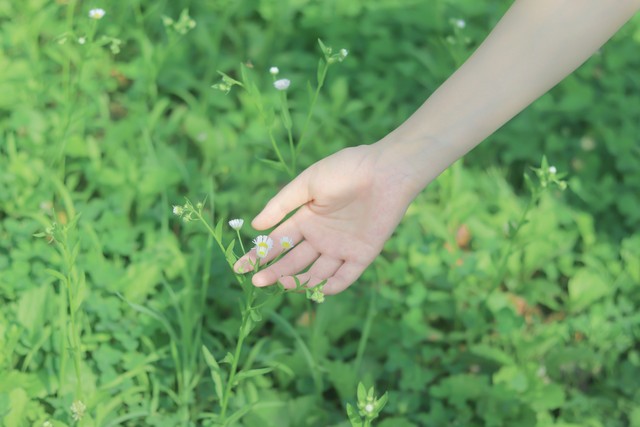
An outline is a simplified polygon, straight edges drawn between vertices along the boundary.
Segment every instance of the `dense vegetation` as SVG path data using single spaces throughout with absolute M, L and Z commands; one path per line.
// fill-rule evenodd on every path
M 330 67 L 309 121 L 305 144 L 297 159 L 298 170 L 343 147 L 375 142 L 407 118 L 484 38 L 511 2 L 464 0 L 263 0 L 159 1 L 0 0 L 0 413 L 0 426 L 25 426 L 349 426 L 346 403 L 365 413 L 359 382 L 388 397 L 375 426 L 475 426 L 640 427 L 640 101 L 640 17 L 636 17 L 581 68 L 442 175 L 417 198 L 381 256 L 350 289 L 319 304 L 296 292 L 250 291 L 234 277 L 227 263 L 241 253 L 235 232 L 225 224 L 232 217 L 247 220 L 240 232 L 246 246 L 257 234 L 247 223 L 288 179 L 273 148 L 268 129 L 290 162 L 286 125 L 258 106 L 277 111 L 281 94 L 272 87 L 271 66 L 292 82 L 287 92 L 295 139 L 300 136 L 317 83 L 318 58 L 324 57 L 317 40 L 349 55 Z M 212 230 L 199 221 L 184 222 L 172 213 L 172 205 L 183 206 L 188 198 Z M 211 86 L 240 81 L 227 94 Z M 244 303 L 250 297 L 265 305 L 249 311 Z

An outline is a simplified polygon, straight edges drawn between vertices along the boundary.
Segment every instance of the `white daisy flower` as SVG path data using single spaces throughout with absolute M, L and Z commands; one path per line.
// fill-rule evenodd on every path
M 281 248 L 285 251 L 291 249 L 294 245 L 293 240 L 289 237 L 285 237 L 287 236 L 280 238 L 280 244 Z
M 259 258 L 265 258 L 273 246 L 273 240 L 269 237 L 265 235 L 261 235 L 256 238 L 253 242 L 255 244 L 256 254 Z
M 279 72 L 279 68 L 274 66 L 272 66 L 269 70 L 270 74 L 274 75 L 274 76 L 278 74 Z
M 290 84 L 291 83 L 289 79 L 279 79 L 274 82 L 274 86 L 276 89 L 281 91 L 289 88 Z
M 241 229 L 243 225 L 244 221 L 243 219 L 233 219 L 229 221 L 229 226 L 233 229 L 237 231 Z
M 103 18 L 105 14 L 106 13 L 104 9 L 100 8 L 94 8 L 89 11 L 88 16 L 92 19 L 98 20 Z

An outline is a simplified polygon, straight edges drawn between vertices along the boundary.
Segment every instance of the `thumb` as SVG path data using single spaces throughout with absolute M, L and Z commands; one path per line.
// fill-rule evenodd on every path
M 252 220 L 252 226 L 257 230 L 263 230 L 275 226 L 290 212 L 311 200 L 309 189 L 309 169 L 307 169 L 283 188 L 270 200 L 259 214 Z

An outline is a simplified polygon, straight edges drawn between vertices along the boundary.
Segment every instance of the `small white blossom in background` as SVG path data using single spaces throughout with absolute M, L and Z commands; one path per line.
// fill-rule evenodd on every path
M 252 242 L 255 244 L 256 254 L 259 258 L 265 258 L 273 246 L 273 240 L 269 237 L 265 235 L 260 235 Z
M 78 38 L 78 42 L 80 45 L 84 45 L 86 41 L 86 38 L 84 37 L 80 37 Z
M 279 68 L 274 66 L 272 66 L 269 70 L 270 74 L 275 76 L 276 75 L 279 73 Z
M 51 201 L 45 200 L 40 203 L 39 206 L 40 209 L 45 212 L 51 212 L 53 208 L 53 204 Z
M 233 219 L 229 221 L 229 226 L 233 229 L 237 231 L 241 229 L 243 225 L 244 221 L 243 219 Z
M 172 211 L 174 215 L 178 216 L 182 216 L 184 213 L 184 207 L 182 206 L 174 205 Z
M 280 244 L 282 249 L 286 251 L 287 250 L 291 249 L 294 246 L 293 241 L 290 237 L 282 237 L 280 240 Z
M 289 88 L 290 84 L 291 83 L 289 79 L 279 79 L 274 82 L 274 86 L 276 89 L 281 91 Z
M 340 61 L 344 60 L 348 55 L 348 50 L 343 48 L 344 49 L 341 49 L 339 53 L 340 57 Z
M 72 417 L 75 421 L 79 421 L 80 420 L 84 417 L 84 412 L 85 414 L 86 407 L 82 401 L 78 400 L 75 400 L 70 407 L 70 409 L 72 413 Z
M 369 413 L 373 412 L 374 408 L 374 406 L 370 403 L 368 404 L 366 404 L 364 409 L 365 409 L 366 412 Z
M 549 173 L 554 174 L 558 173 L 557 172 L 557 170 L 555 166 L 550 166 L 548 170 L 549 170 Z
M 89 11 L 88 16 L 92 19 L 99 20 L 103 18 L 105 14 L 106 13 L 104 9 L 98 8 L 94 8 Z
M 460 29 L 464 29 L 466 27 L 466 23 L 465 20 L 461 19 L 455 19 L 454 18 L 453 23 L 456 27 Z
M 53 427 L 53 424 L 48 420 L 47 420 L 43 422 L 42 427 Z

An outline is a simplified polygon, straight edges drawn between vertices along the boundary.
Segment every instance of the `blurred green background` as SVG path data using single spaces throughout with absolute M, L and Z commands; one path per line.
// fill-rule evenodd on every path
M 313 84 L 320 51 L 316 42 L 350 50 L 346 60 L 330 69 L 300 162 L 304 167 L 344 147 L 375 142 L 403 122 L 474 50 L 509 6 L 509 1 L 441 0 L 350 0 L 144 1 L 0 0 L 0 424 L 7 427 L 40 425 L 153 426 L 209 425 L 220 403 L 200 349 L 204 344 L 218 360 L 233 348 L 239 322 L 238 289 L 223 256 L 198 224 L 184 224 L 171 215 L 171 205 L 204 198 L 212 218 L 251 218 L 289 178 L 257 159 L 274 158 L 265 130 L 250 99 L 239 89 L 226 95 L 210 87 L 219 80 L 218 70 L 239 79 L 240 64 L 247 64 L 268 98 L 273 97 L 268 69 L 275 65 L 292 83 L 288 92 L 296 132 L 306 115 L 308 81 Z M 358 380 L 391 396 L 376 426 L 640 426 L 640 198 L 640 17 L 636 16 L 582 67 L 443 174 L 418 197 L 381 256 L 348 291 L 311 307 L 302 296 L 286 294 L 269 301 L 268 313 L 250 337 L 240 366 L 270 366 L 274 371 L 239 383 L 230 406 L 247 411 L 232 426 L 348 426 L 344 404 L 354 401 Z M 568 191 L 546 193 L 514 240 L 506 235 L 507 224 L 520 218 L 528 197 L 522 176 L 544 156 L 569 180 Z M 69 410 L 78 390 L 69 343 L 68 291 L 52 271 L 74 278 L 81 352 L 82 392 L 87 414 L 77 423 Z M 54 223 L 69 228 L 69 248 L 79 248 L 71 261 L 41 234 Z M 97 6 L 107 11 L 101 20 L 89 20 L 88 11 Z M 506 259 L 504 278 L 495 273 L 501 259 Z M 257 234 L 244 226 L 247 241 Z

